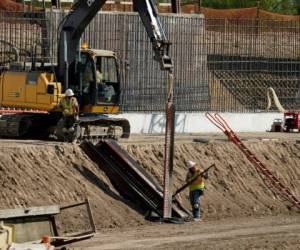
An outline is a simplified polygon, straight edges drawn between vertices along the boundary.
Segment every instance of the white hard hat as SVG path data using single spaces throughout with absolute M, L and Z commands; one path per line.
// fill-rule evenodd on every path
M 196 162 L 189 160 L 187 163 L 187 168 L 189 169 L 195 167 L 196 163 Z
M 65 92 L 65 96 L 70 97 L 74 96 L 74 93 L 72 89 L 67 89 Z

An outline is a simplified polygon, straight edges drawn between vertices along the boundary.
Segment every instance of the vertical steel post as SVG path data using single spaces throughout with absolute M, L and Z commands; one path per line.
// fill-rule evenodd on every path
M 69 65 L 67 49 L 68 44 L 67 43 L 66 32 L 63 33 L 64 50 L 64 56 L 65 68 L 64 85 L 65 88 L 64 91 L 67 89 L 68 89 L 69 85 Z
M 201 11 L 202 5 L 202 0 L 198 0 L 198 13 L 201 13 L 202 9 Z
M 256 5 L 257 9 L 257 12 L 256 15 L 257 13 L 256 18 L 259 18 L 260 6 L 260 0 L 257 0 L 256 4 L 257 6 Z
M 79 40 L 78 49 L 78 62 L 76 63 L 75 64 L 77 68 L 75 71 L 79 72 L 79 91 L 81 97 L 83 92 L 82 79 L 82 72 L 81 68 L 82 68 L 81 62 L 82 64 L 81 51 L 81 39 Z
M 163 195 L 164 199 L 163 210 L 163 219 L 167 219 L 172 217 L 172 179 L 173 167 L 174 145 L 174 120 L 175 108 L 173 102 L 173 84 L 174 78 L 172 72 L 169 72 L 168 77 L 168 97 L 166 107 L 166 117 L 165 140 L 165 149 L 164 156 L 165 154 L 164 165 L 164 191 Z
M 181 11 L 181 0 L 171 0 L 171 5 L 172 13 L 180 13 Z

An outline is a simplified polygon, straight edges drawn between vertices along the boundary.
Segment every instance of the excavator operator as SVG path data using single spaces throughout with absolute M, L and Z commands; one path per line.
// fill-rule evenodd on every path
M 73 126 L 75 122 L 78 118 L 79 112 L 79 106 L 77 100 L 74 96 L 74 93 L 72 89 L 67 89 L 65 92 L 65 97 L 61 99 L 58 105 L 58 108 L 62 111 L 64 123 L 63 121 L 63 132 L 74 132 L 74 128 Z
M 100 66 L 97 66 L 96 73 L 96 80 L 98 92 L 98 100 L 101 101 L 107 102 L 111 102 L 114 95 L 116 94 L 113 86 L 111 85 L 107 85 L 105 82 L 104 76 L 100 68 Z

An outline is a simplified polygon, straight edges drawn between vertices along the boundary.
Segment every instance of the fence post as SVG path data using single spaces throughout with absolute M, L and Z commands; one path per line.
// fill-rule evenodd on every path
M 260 5 L 260 0 L 257 0 L 257 8 L 256 23 L 256 34 L 258 34 L 259 30 L 259 19 Z
M 257 6 L 257 13 L 256 18 L 259 18 L 260 4 L 260 0 L 257 0 L 256 4 L 257 4 L 256 8 Z
M 172 13 L 180 13 L 181 11 L 181 0 L 171 0 Z
M 196 13 L 202 14 L 201 13 L 202 9 L 201 11 L 202 5 L 202 0 L 195 0 L 196 4 L 197 6 L 198 4 L 198 9 Z

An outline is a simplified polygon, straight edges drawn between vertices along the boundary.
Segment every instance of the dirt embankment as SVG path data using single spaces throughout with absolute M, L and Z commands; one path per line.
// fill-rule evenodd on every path
M 25 7 L 22 3 L 18 3 L 14 0 L 1 0 L 0 3 L 0 10 L 11 11 L 19 11 L 24 10 L 24 6 L 27 11 L 29 8 L 26 4 Z
M 20 143 L 0 142 L 0 209 L 4 209 L 25 206 L 30 206 L 60 204 L 68 204 L 83 201 L 87 196 L 92 204 L 93 213 L 98 228 L 122 227 L 123 226 L 138 225 L 144 221 L 144 217 L 130 207 L 133 205 L 118 195 L 103 172 L 93 163 L 89 159 L 81 150 L 78 145 L 67 144 L 35 143 Z M 71 220 L 73 220 L 74 224 L 83 222 L 78 218 L 77 222 L 74 216 Z M 79 218 L 85 214 L 78 214 Z
M 22 142 L 0 141 L 0 209 L 27 206 L 58 204 L 63 204 L 83 200 L 86 196 L 90 199 L 97 227 L 101 228 L 134 226 L 146 223 L 142 214 L 138 213 L 132 203 L 125 200 L 116 192 L 103 172 L 97 168 L 80 149 L 78 145 L 68 144 L 36 142 Z M 200 162 L 205 167 L 215 161 L 217 167 L 211 171 L 204 197 L 202 201 L 203 217 L 208 220 L 230 217 L 236 217 L 287 214 L 295 214 L 295 212 L 268 189 L 258 173 L 248 162 L 246 158 L 239 152 L 233 144 L 223 141 L 217 141 L 206 144 L 200 143 L 193 143 L 189 141 L 176 142 L 175 150 L 174 171 L 174 189 L 180 187 L 184 182 L 186 172 L 185 162 L 190 159 Z M 257 153 L 258 157 L 265 162 L 299 199 L 300 195 L 300 145 L 293 141 L 246 142 L 250 148 Z M 137 144 L 123 143 L 123 147 L 155 177 L 162 183 L 163 163 L 163 143 L 146 144 L 142 143 Z M 186 191 L 178 196 L 186 206 L 189 207 Z
M 233 143 L 217 141 L 209 144 L 197 143 L 177 143 L 175 147 L 174 172 L 174 190 L 180 187 L 184 182 L 186 171 L 185 165 L 187 161 L 191 159 L 200 163 L 205 168 L 215 161 L 216 167 L 210 173 L 210 175 L 202 202 L 202 207 L 205 218 L 212 218 L 237 217 L 254 215 L 258 216 L 263 215 L 271 215 L 286 213 L 291 213 L 289 203 L 285 203 L 267 187 L 260 175 Z M 276 175 L 291 191 L 300 200 L 300 145 L 292 141 L 258 141 L 245 143 Z M 163 145 L 141 145 L 124 145 L 127 151 L 137 160 L 153 175 L 162 183 L 163 175 Z M 179 195 L 179 197 L 187 207 L 189 206 L 187 197 L 189 192 L 187 190 Z

